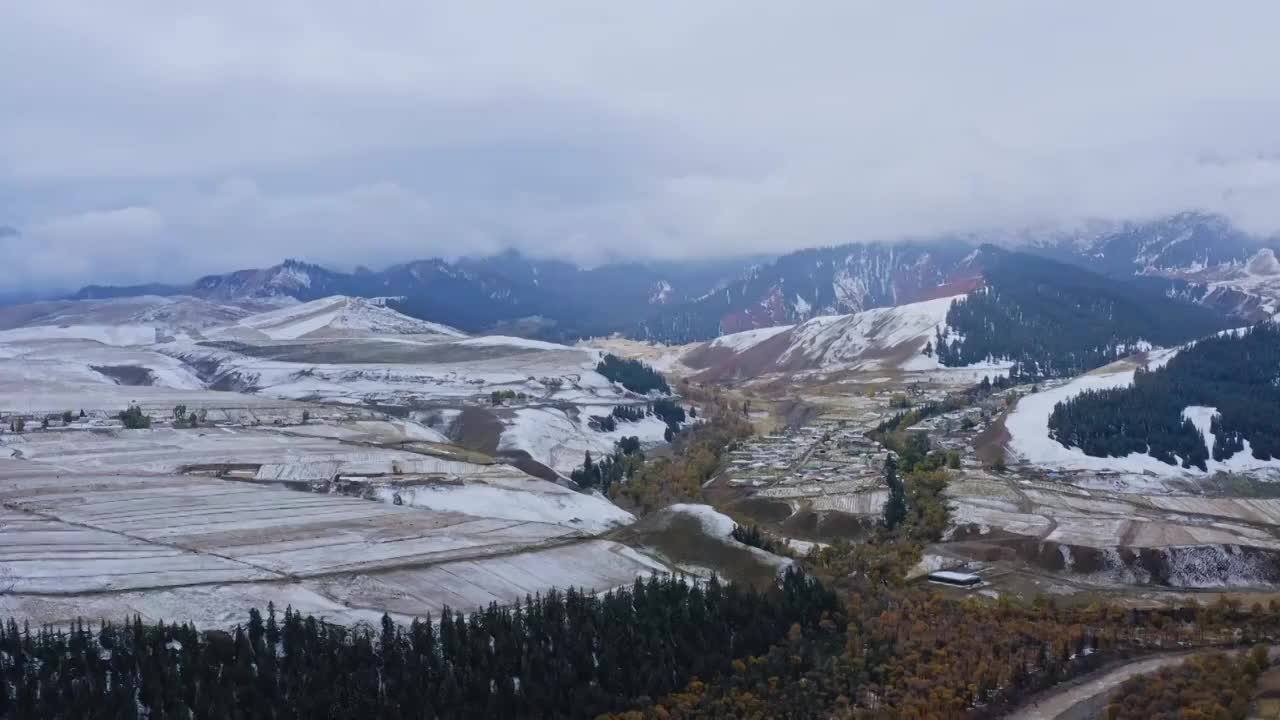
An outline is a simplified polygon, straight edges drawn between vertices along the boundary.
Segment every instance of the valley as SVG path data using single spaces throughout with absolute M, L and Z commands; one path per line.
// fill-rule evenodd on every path
M 1280 720 L 1280 148 L 1277 3 L 596 3 L 100 3 L 0 3 L 0 162 L 0 720 L 999 720 Z
M 554 586 L 612 587 L 647 574 L 681 568 L 762 576 L 717 549 L 710 567 L 664 538 L 671 520 L 645 519 L 568 480 L 588 456 L 605 459 L 625 437 L 660 458 L 669 435 L 668 423 L 651 413 L 654 399 L 602 376 L 596 367 L 607 354 L 638 359 L 671 377 L 677 397 L 715 391 L 759 428 L 757 436 L 731 449 L 700 493 L 720 513 L 780 537 L 796 557 L 841 542 L 859 542 L 878 526 L 888 494 L 881 472 L 890 450 L 876 438 L 888 422 L 899 438 L 922 437 L 924 451 L 946 457 L 948 522 L 942 538 L 927 547 L 914 576 L 949 567 L 981 575 L 980 595 L 1169 602 L 1202 591 L 1270 593 L 1280 581 L 1280 492 L 1271 492 L 1274 467 L 1241 456 L 1206 473 L 1167 465 L 1151 457 L 1095 458 L 1051 440 L 1047 420 L 1055 404 L 1087 389 L 1132 384 L 1135 366 L 1159 367 L 1178 351 L 1154 348 L 1073 379 L 1017 378 L 1019 362 L 991 357 L 965 365 L 948 365 L 940 358 L 957 295 L 727 335 L 702 343 L 666 347 L 616 337 L 569 346 L 511 336 L 478 335 L 402 315 L 381 301 L 337 296 L 303 303 L 237 306 L 181 297 L 85 300 L 9 313 L 28 320 L 0 333 L 0 417 L 26 425 L 0 434 L 9 554 L 0 557 L 13 583 L 3 600 L 13 613 L 63 623 L 88 607 L 104 617 L 136 613 L 159 619 L 180 606 L 198 623 L 229 623 L 237 608 L 287 596 L 296 608 L 350 623 L 511 601 Z M 129 406 L 152 418 L 151 427 L 125 430 L 115 416 Z
M 830 584 L 840 597 L 890 603 L 976 600 L 970 611 L 1006 607 L 1177 613 L 1189 603 L 1270 603 L 1280 599 L 1280 466 L 1267 457 L 1266 422 L 1240 422 L 1249 391 L 1190 393 L 1196 404 L 1175 409 L 1180 454 L 1169 461 L 1155 441 L 1116 455 L 1062 443 L 1054 416 L 1093 391 L 1141 394 L 1133 387 L 1231 343 L 1254 343 L 1240 356 L 1255 385 L 1269 383 L 1272 334 L 1223 330 L 1235 320 L 1181 299 L 1049 263 L 1013 276 L 998 252 L 978 288 L 943 284 L 918 301 L 805 318 L 674 346 L 618 335 L 563 344 L 514 334 L 468 332 L 450 324 L 404 315 L 392 299 L 335 295 L 315 299 L 158 296 L 79 300 L 9 308 L 0 346 L 0 610 L 57 629 L 112 618 L 188 623 L 202 631 L 235 630 L 249 608 L 279 607 L 355 633 L 483 607 L 487 619 L 571 587 L 600 602 L 660 577 L 688 577 L 696 590 L 719 582 L 774 594 L 801 569 Z M 905 526 L 889 524 L 895 493 L 904 493 Z M 1184 463 L 1186 443 L 1201 445 L 1207 464 Z M 1023 697 L 1017 685 L 1000 702 Z

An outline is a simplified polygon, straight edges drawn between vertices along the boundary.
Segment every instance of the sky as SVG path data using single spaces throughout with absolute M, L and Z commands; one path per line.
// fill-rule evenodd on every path
M 384 0 L 372 3 L 289 0 L 221 0 L 215 3 L 44 0 L 0 4 L 0 228 L 0 290 L 191 279 L 198 274 L 269 265 L 291 256 L 345 269 L 436 256 L 479 255 L 508 248 L 590 264 L 621 258 L 689 258 L 779 252 L 810 246 L 977 230 L 1070 225 L 1089 219 L 1140 219 L 1192 208 L 1224 213 L 1253 233 L 1280 231 L 1280 4 L 1272 2 L 922 2 L 655 0 L 641 3 Z

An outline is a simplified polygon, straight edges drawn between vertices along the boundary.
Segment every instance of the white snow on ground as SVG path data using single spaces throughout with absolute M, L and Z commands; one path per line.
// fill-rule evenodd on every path
M 31 390 L 37 393 L 42 385 L 55 384 L 61 380 L 86 383 L 92 386 L 116 384 L 116 380 L 92 368 L 97 367 L 131 367 L 149 370 L 151 383 L 156 387 L 180 390 L 203 390 L 204 384 L 186 365 L 175 359 L 143 347 L 121 347 L 102 344 L 96 341 L 72 339 L 46 342 L 33 342 L 23 345 L 0 345 L 5 351 L 0 358 L 14 363 L 0 363 L 0 387 L 8 374 L 30 375 L 34 372 L 41 380 L 31 385 Z
M 375 303 L 332 298 L 236 320 L 235 310 L 195 307 L 207 317 L 223 314 L 213 332 L 192 324 L 190 333 L 156 333 L 154 326 L 42 325 L 0 334 L 0 414 L 22 413 L 30 417 L 84 408 L 89 416 L 45 430 L 0 434 L 0 566 L 13 571 L 13 591 L 0 594 L 0 610 L 43 622 L 63 623 L 82 615 L 116 619 L 137 613 L 149 620 L 192 620 L 204 627 L 243 623 L 245 611 L 272 601 L 341 622 L 376 621 L 384 611 L 401 620 L 439 610 L 511 603 L 554 586 L 610 589 L 667 567 L 635 550 L 591 537 L 635 519 L 599 495 L 583 494 L 527 475 L 510 465 L 470 463 L 419 454 L 447 440 L 439 431 L 362 406 L 369 402 L 409 408 L 411 416 L 446 427 L 462 406 L 488 401 L 491 390 L 515 390 L 529 398 L 492 411 L 546 447 L 563 451 L 567 468 L 578 465 L 588 447 L 603 454 L 626 434 L 659 443 L 666 426 L 654 417 L 597 434 L 585 420 L 635 398 L 594 371 L 600 351 L 506 338 L 461 341 L 454 330 L 402 317 Z M 363 498 L 283 489 L 279 481 L 330 480 L 339 477 Z M 107 418 L 135 401 L 157 421 L 151 430 L 124 430 Z M 178 403 L 209 417 L 198 429 L 171 428 L 168 421 Z M 242 350 L 197 343 L 209 336 L 268 348 Z M 211 477 L 229 464 L 236 482 Z M 270 360 L 254 356 L 274 353 L 303 361 Z M 247 392 L 210 391 L 207 387 L 244 387 Z M 121 306 L 101 312 L 136 313 L 138 308 Z M 314 399 L 334 404 L 303 404 L 290 398 Z M 565 409 L 535 411 L 541 403 Z
M 390 439 L 397 441 L 422 441 L 440 443 L 448 443 L 449 439 L 436 430 L 412 421 L 390 420 L 362 420 L 343 423 L 321 423 L 292 426 L 287 429 L 290 434 L 358 441 L 371 438 Z
M 705 532 L 709 535 L 716 538 L 735 542 L 731 536 L 736 523 L 728 516 L 715 510 L 712 506 L 703 504 L 674 504 L 667 509 L 672 512 L 686 514 L 696 517 L 700 522 Z
M 475 358 L 441 362 L 387 362 L 315 363 L 272 360 L 248 356 L 226 349 L 204 346 L 185 346 L 166 351 L 190 363 L 216 362 L 222 375 L 233 374 L 254 387 L 257 394 L 283 398 L 357 404 L 371 402 L 386 405 L 402 405 L 411 400 L 429 401 L 475 399 L 497 390 L 514 390 L 542 400 L 574 403 L 620 401 L 627 394 L 594 371 L 597 352 L 555 345 L 557 352 L 503 352 L 500 346 L 491 350 L 448 340 L 431 344 L 431 348 L 447 351 L 463 347 Z M 548 378 L 560 383 L 556 386 L 543 383 Z
M 442 484 L 400 488 L 384 487 L 376 489 L 377 498 L 390 503 L 398 493 L 404 505 L 440 511 L 450 511 L 511 520 L 552 523 L 596 534 L 634 522 L 635 517 L 598 495 L 580 493 L 548 482 L 530 479 L 510 482 L 469 482 L 462 485 Z
M 941 373 L 958 373 L 973 376 L 1001 374 L 1012 364 L 1005 362 L 982 363 L 966 368 L 942 368 L 935 358 L 920 353 L 945 325 L 946 316 L 953 302 L 963 294 L 926 301 L 863 311 L 851 314 L 814 317 L 798 325 L 756 329 L 722 336 L 704 345 L 687 350 L 686 354 L 705 348 L 727 350 L 739 355 L 753 350 L 751 366 L 766 368 L 763 373 L 784 372 L 794 377 L 796 372 L 870 371 L 883 369 Z M 716 358 L 711 362 L 720 364 L 732 373 L 738 372 L 732 358 Z M 761 347 L 767 340 L 783 336 L 787 342 L 770 343 L 767 348 Z M 947 375 L 939 378 L 945 382 L 959 381 Z
M 746 545 L 733 538 L 732 534 L 735 524 L 732 518 L 716 510 L 712 506 L 703 504 L 676 504 L 664 509 L 667 513 L 693 516 L 699 521 L 706 535 L 722 542 L 743 548 L 781 571 L 795 563 L 792 559 L 767 552 L 761 549 Z
M 1249 440 L 1243 440 L 1243 450 L 1222 461 L 1217 461 L 1210 457 L 1206 463 L 1209 474 L 1220 471 L 1233 472 L 1245 472 L 1271 468 L 1280 469 L 1280 459 L 1275 458 L 1265 461 L 1254 458 Z M 1216 438 L 1211 431 L 1211 418 L 1218 413 L 1215 407 L 1191 406 L 1183 410 L 1183 417 L 1191 420 L 1204 438 L 1207 447 L 1211 452 Z
M 157 408 L 167 413 L 177 404 L 186 404 L 192 409 L 268 407 L 290 405 L 276 400 L 225 392 L 208 391 L 198 377 L 181 361 L 145 348 L 114 347 L 87 340 L 62 340 L 0 346 L 0 412 L 40 413 L 45 412 L 59 413 L 68 409 L 104 410 L 114 414 L 133 402 L 140 403 L 150 412 Z M 144 368 L 151 371 L 152 386 L 118 385 L 115 379 L 92 368 L 113 366 Z
M 45 301 L 0 308 L 0 329 L 43 326 L 138 326 L 153 327 L 167 334 L 183 329 L 191 330 L 222 325 L 251 314 L 251 310 L 244 307 L 224 305 L 188 296 L 141 296 L 137 297 L 94 300 L 65 300 Z M 265 300 L 259 300 L 254 303 L 270 302 Z
M 760 328 L 721 336 L 710 342 L 712 347 L 719 347 L 728 348 L 736 352 L 741 352 L 757 345 L 777 335 L 792 329 L 794 325 L 784 325 L 772 327 Z
M 526 349 L 545 350 L 570 350 L 568 346 L 554 343 L 510 336 L 491 335 L 466 339 L 458 342 L 459 345 L 480 346 L 502 346 Z
M 815 549 L 821 550 L 831 545 L 828 543 L 812 541 L 807 541 L 795 538 L 786 538 L 786 543 L 788 547 L 805 556 Z
M 683 345 L 669 345 L 633 340 L 617 337 L 595 338 L 578 342 L 576 347 L 583 347 L 625 358 L 636 359 L 665 374 L 679 376 L 691 374 L 695 371 L 683 364 L 682 359 L 690 351 L 704 347 L 702 343 L 695 343 Z
M 962 366 L 946 366 L 941 364 L 935 355 L 928 356 L 918 353 L 900 365 L 899 370 L 915 372 L 926 372 L 931 371 L 937 373 L 972 374 L 978 377 L 985 376 L 1006 376 L 1013 366 L 1013 362 L 1009 360 L 986 360 Z
M 466 337 L 464 333 L 450 327 L 409 317 L 368 299 L 343 296 L 333 296 L 254 315 L 239 320 L 235 323 L 208 332 L 208 336 L 246 339 L 293 340 L 305 337 L 342 336 L 349 334 L 422 335 L 437 335 L 448 338 Z
M 1030 463 L 1063 469 L 1128 472 L 1138 474 L 1149 471 L 1159 475 L 1190 472 L 1159 461 L 1149 455 L 1134 453 L 1122 458 L 1088 456 L 1078 448 L 1067 448 L 1049 437 L 1048 421 L 1055 405 L 1088 390 L 1098 390 L 1130 386 L 1133 382 L 1135 370 L 1131 362 L 1122 361 L 1062 384 L 1020 398 L 1013 412 L 1006 417 L 1005 426 L 1010 436 L 1008 447 L 1012 453 Z M 1153 351 L 1149 366 L 1163 365 L 1178 349 Z
M 0 343 L 31 341 L 66 340 L 91 340 L 105 345 L 120 346 L 136 346 L 153 344 L 156 340 L 156 328 L 152 326 L 134 325 L 71 325 L 67 326 L 33 326 L 0 331 Z
M 160 474 L 177 472 L 185 466 L 200 464 L 243 463 L 306 467 L 317 464 L 331 464 L 334 468 L 327 478 L 339 471 L 391 473 L 395 465 L 405 468 L 446 461 L 405 451 L 341 443 L 330 438 L 293 436 L 275 429 L 214 427 L 191 429 L 154 428 L 147 431 L 122 430 L 93 431 L 77 429 L 53 432 L 7 433 L 0 437 L 0 457 L 7 457 L 16 450 L 27 460 L 46 464 L 61 471 L 93 473 L 143 472 Z M 425 468 L 425 473 L 438 468 Z
M 795 327 L 793 347 L 784 355 L 784 360 L 797 354 L 819 361 L 823 367 L 841 366 L 858 360 L 870 350 L 888 350 L 907 343 L 924 344 L 945 321 L 949 307 L 960 295 L 893 307 L 873 309 L 850 315 L 818 317 Z
M 607 433 L 594 431 L 586 424 L 592 408 L 586 408 L 579 420 L 571 419 L 565 411 L 557 408 L 530 408 L 517 410 L 514 418 L 501 437 L 499 450 L 524 450 L 534 458 L 558 471 L 566 474 L 583 463 L 585 453 L 590 452 L 597 458 L 612 452 L 616 443 L 624 437 L 637 436 L 642 444 L 663 443 L 666 426 L 660 419 L 651 416 L 636 422 L 618 422 L 616 430 Z M 597 414 L 607 415 L 613 407 L 600 407 Z
M 1110 471 L 1138 474 L 1151 473 L 1160 476 L 1206 474 L 1197 468 L 1186 469 L 1164 463 L 1147 454 L 1132 453 L 1124 457 L 1091 457 L 1078 448 L 1067 448 L 1049 436 L 1048 421 L 1055 405 L 1088 390 L 1097 390 L 1131 386 L 1135 372 L 1132 361 L 1122 361 L 1064 383 L 1020 398 L 1014 411 L 1005 419 L 1005 426 L 1010 435 L 1009 450 L 1022 459 L 1033 464 L 1067 470 Z M 1262 461 L 1255 459 L 1247 449 L 1224 462 L 1208 461 L 1209 474 L 1220 470 L 1243 471 L 1265 468 L 1280 468 L 1280 460 Z M 1210 419 L 1215 412 L 1212 408 L 1192 407 L 1183 411 L 1204 435 L 1211 449 L 1212 438 L 1208 431 Z M 1151 351 L 1148 362 L 1149 369 L 1161 367 L 1179 352 L 1178 348 Z

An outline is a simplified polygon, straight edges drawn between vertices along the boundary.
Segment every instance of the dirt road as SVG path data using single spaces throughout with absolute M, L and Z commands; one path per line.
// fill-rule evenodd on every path
M 1092 676 L 1088 676 L 1081 682 L 1031 704 L 1025 705 L 1006 716 L 1011 720 L 1089 720 L 1100 715 L 1105 708 L 1109 696 L 1120 684 L 1134 676 L 1154 672 L 1165 667 L 1179 664 L 1189 657 L 1202 652 L 1213 652 L 1212 647 L 1201 650 L 1168 654 L 1150 657 L 1100 671 Z M 1269 652 L 1273 662 L 1280 656 L 1280 646 L 1272 646 Z M 1231 654 L 1243 651 L 1238 649 L 1227 652 Z
M 1114 668 L 1082 683 L 1039 701 L 1035 704 L 1022 707 L 1007 716 L 1011 720 L 1054 720 L 1058 718 L 1080 720 L 1091 716 L 1095 703 L 1099 706 L 1105 701 L 1107 695 L 1126 680 L 1136 675 L 1153 672 L 1163 667 L 1180 663 L 1188 656 L 1182 653 L 1145 659 Z

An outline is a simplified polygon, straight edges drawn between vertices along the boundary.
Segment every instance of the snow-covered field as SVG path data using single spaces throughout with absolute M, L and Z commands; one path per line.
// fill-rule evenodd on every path
M 587 540 L 593 533 L 631 520 L 630 516 L 598 497 L 583 495 L 528 476 L 468 482 L 429 498 L 427 487 L 412 488 L 404 505 L 197 476 L 89 471 L 76 460 L 53 455 L 54 465 L 40 459 L 0 460 L 0 563 L 13 587 L 0 605 L 37 621 L 66 621 L 95 607 L 107 618 L 134 610 L 149 618 L 190 619 L 211 623 L 241 620 L 247 602 L 261 606 L 271 599 L 281 605 L 301 597 L 300 607 L 356 620 L 390 609 L 409 616 L 437 611 L 446 603 L 462 608 L 493 600 L 508 602 L 558 583 L 611 588 L 659 566 L 625 548 Z M 195 599 L 196 606 L 186 607 L 175 598 Z M 94 596 L 86 605 L 76 602 L 87 593 Z
M 147 430 L 104 429 L 98 430 L 73 429 L 0 435 L 0 454 L 36 461 L 71 472 L 100 472 L 175 473 L 188 466 L 218 464 L 303 464 L 324 462 L 351 468 L 350 472 L 390 472 L 393 464 L 405 465 L 431 460 L 417 454 L 398 450 L 343 443 L 327 438 L 294 435 L 290 427 L 287 432 L 268 428 L 209 427 L 190 429 L 157 428 Z
M 437 336 L 447 338 L 465 338 L 466 334 L 450 327 L 408 317 L 369 299 L 335 296 L 245 317 L 237 322 L 205 333 L 210 339 L 234 339 L 244 341 L 293 340 L 301 338 L 314 338 L 386 335 L 408 335 Z
M 1011 547 L 1034 548 L 1039 556 L 1061 557 L 1058 565 L 1047 568 L 1071 578 L 1073 582 L 1103 586 L 1165 584 L 1177 587 L 1273 587 L 1280 579 L 1274 568 L 1280 544 L 1275 528 L 1280 512 L 1280 500 L 1258 499 L 1208 498 L 1204 496 L 1097 491 L 1058 483 L 1037 483 L 1006 476 L 998 482 L 960 480 L 948 488 L 952 533 L 964 528 L 969 542 L 990 539 L 997 544 L 1018 536 L 1035 544 L 1015 543 Z
M 527 477 L 521 478 L 492 478 L 481 482 L 445 483 L 405 487 L 383 486 L 376 488 L 376 497 L 385 502 L 393 502 L 397 496 L 404 505 L 442 512 L 457 512 L 502 519 L 556 524 L 596 534 L 633 522 L 635 517 L 598 495 L 578 492 L 544 481 L 536 481 Z
M 156 331 L 154 327 L 139 325 L 66 325 L 64 326 L 43 326 L 18 328 L 0 331 L 0 342 L 7 343 L 56 340 L 88 340 L 111 346 L 136 346 L 153 344 L 156 340 Z
M 660 443 L 666 426 L 652 417 L 602 434 L 586 426 L 589 415 L 607 415 L 616 404 L 646 402 L 594 372 L 602 351 L 501 336 L 470 338 L 450 328 L 407 318 L 376 302 L 339 297 L 252 313 L 187 299 L 49 304 L 0 317 L 0 578 L 13 588 L 0 596 L 0 612 L 40 622 L 68 622 L 76 617 L 190 620 L 206 626 L 242 623 L 248 608 L 274 602 L 342 622 L 376 621 L 385 610 L 404 620 L 449 606 L 466 609 L 571 585 L 606 590 L 669 566 L 599 535 L 636 519 L 605 499 L 538 478 L 489 455 L 496 449 L 527 451 L 536 461 L 568 472 L 588 450 L 604 455 L 623 436 L 638 435 L 644 443 Z M 480 444 L 493 432 L 490 449 L 453 446 L 446 433 L 478 411 Z M 151 429 L 125 430 L 114 416 L 133 403 L 154 419 Z M 176 427 L 172 412 L 180 404 L 203 420 L 196 428 Z M 8 432 L 10 417 L 25 417 L 26 432 Z
M 295 300 L 282 298 L 263 299 L 239 306 L 226 305 L 188 296 L 151 296 L 73 301 L 47 301 L 0 308 L 0 329 L 25 328 L 46 328 L 46 332 L 52 332 L 51 328 L 78 326 L 82 327 L 145 326 L 164 335 L 193 331 L 232 323 L 255 312 L 274 308 L 282 304 L 295 304 Z M 153 337 L 143 340 L 147 343 L 154 341 Z
M 141 405 L 147 412 L 168 415 L 176 404 L 184 404 L 193 410 L 208 410 L 213 418 L 242 416 L 251 423 L 255 412 L 263 419 L 278 413 L 300 414 L 306 406 L 276 398 L 209 390 L 190 365 L 146 347 L 116 347 L 89 340 L 50 340 L 0 343 L 0 415 L 23 414 L 34 417 L 46 414 L 85 410 L 90 413 L 115 414 L 132 403 Z M 122 372 L 148 384 L 121 384 L 111 372 Z
M 341 414 L 340 405 L 357 414 L 364 408 L 400 408 L 414 414 L 456 415 L 465 406 L 481 406 L 488 412 L 492 392 L 518 394 L 514 410 L 492 414 L 501 427 L 501 449 L 524 450 L 546 466 L 564 470 L 580 463 L 585 452 L 607 453 L 624 433 L 596 433 L 585 425 L 588 415 L 606 415 L 614 405 L 644 401 L 594 372 L 603 351 L 503 336 L 470 337 L 450 328 L 406 317 L 374 301 L 338 296 L 247 315 L 191 302 L 108 303 L 88 301 L 26 312 L 40 319 L 122 317 L 135 321 L 167 308 L 186 318 L 194 315 L 206 323 L 230 318 L 222 324 L 194 324 L 179 330 L 169 325 L 39 324 L 0 331 L 0 416 L 17 413 L 33 418 L 83 410 L 96 417 L 112 416 L 134 403 L 155 417 L 166 417 L 177 404 L 208 415 L 210 420 L 268 424 L 284 418 L 294 424 L 303 411 L 330 419 Z M 661 423 L 647 421 L 624 427 L 627 435 L 639 435 L 644 442 L 663 442 Z M 447 425 L 434 430 L 409 422 L 413 439 L 444 442 Z

